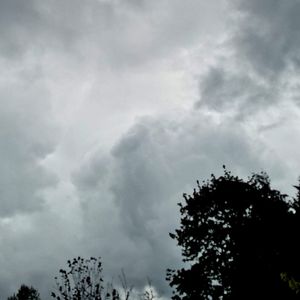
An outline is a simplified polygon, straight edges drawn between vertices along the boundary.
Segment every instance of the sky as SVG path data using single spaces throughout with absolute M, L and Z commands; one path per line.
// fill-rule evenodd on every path
M 149 277 L 161 299 L 166 299 L 171 291 L 165 278 L 167 268 L 181 267 L 180 250 L 169 236 L 179 225 L 179 213 L 177 203 L 182 201 L 182 193 L 192 193 L 197 180 L 205 180 L 213 173 L 220 176 L 223 164 L 235 174 L 245 178 L 255 172 L 265 171 L 270 175 L 272 186 L 293 197 L 300 170 L 299 152 L 300 142 L 300 88 L 299 81 L 300 55 L 300 0 L 257 0 L 151 0 L 0 0 L 0 7 L 0 237 L 0 298 L 4 299 L 15 292 L 22 283 L 35 286 L 45 300 L 50 299 L 50 292 L 54 287 L 54 277 L 70 258 L 100 256 L 103 262 L 104 272 L 108 278 L 116 278 L 123 268 L 129 282 L 141 290 Z

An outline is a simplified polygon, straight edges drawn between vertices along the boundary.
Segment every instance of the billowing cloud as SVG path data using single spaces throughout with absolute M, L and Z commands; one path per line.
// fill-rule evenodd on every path
M 232 170 L 245 176 L 262 169 L 271 170 L 276 181 L 284 172 L 285 164 L 278 162 L 275 156 L 267 161 L 265 159 L 269 154 L 262 140 L 255 140 L 245 127 L 234 127 L 235 122 L 227 118 L 219 122 L 200 113 L 183 112 L 181 116 L 176 115 L 162 118 L 142 118 L 115 146 L 109 156 L 99 153 L 92 154 L 73 176 L 73 182 L 78 190 L 82 204 L 86 229 L 85 237 L 89 243 L 89 251 L 100 251 L 108 264 L 108 271 L 116 273 L 121 266 L 128 271 L 129 279 L 137 285 L 143 285 L 145 276 L 149 276 L 160 292 L 167 295 L 169 291 L 164 280 L 165 270 L 169 267 L 176 267 L 180 265 L 179 249 L 174 248 L 174 243 L 167 234 L 179 226 L 178 202 L 182 200 L 182 192 L 191 193 L 197 179 L 202 180 L 209 178 L 212 171 L 219 175 L 222 171 L 222 164 L 226 164 Z M 109 267 L 109 262 L 119 262 Z
M 268 105 L 271 99 L 275 102 L 278 96 L 276 92 L 276 88 L 271 89 L 270 86 L 257 81 L 248 74 L 241 72 L 231 71 L 226 69 L 221 66 L 217 66 L 210 69 L 201 80 L 200 87 L 201 85 L 201 100 L 195 106 L 199 108 L 206 105 L 210 108 L 217 111 L 232 110 L 232 111 L 237 110 L 240 114 L 245 113 L 255 112 L 259 107 Z
M 249 64 L 255 71 L 263 76 L 279 77 L 289 68 L 298 68 L 299 64 L 299 52 L 300 36 L 299 32 L 300 22 L 298 16 L 300 9 L 300 3 L 297 1 L 289 1 L 283 2 L 275 0 L 255 1 L 248 2 L 243 0 L 234 1 L 238 13 L 240 13 L 238 20 L 238 27 L 236 28 L 234 40 L 237 50 L 237 54 L 241 56 L 241 60 L 245 59 L 245 64 Z
M 229 3 L 232 18 L 226 40 L 221 46 L 221 52 L 207 72 L 200 78 L 200 90 L 201 98 L 196 107 L 208 106 L 210 109 L 223 110 L 231 109 L 244 116 L 254 113 L 269 106 L 274 106 L 282 103 L 292 101 L 298 104 L 299 87 L 296 83 L 298 81 L 299 59 L 298 49 L 300 41 L 299 34 L 299 17 L 300 7 L 298 1 L 290 1 L 282 2 L 274 0 L 258 1 L 250 1 L 239 0 Z

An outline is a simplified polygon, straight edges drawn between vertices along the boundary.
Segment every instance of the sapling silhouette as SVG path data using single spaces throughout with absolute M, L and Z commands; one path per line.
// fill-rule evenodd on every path
M 181 227 L 169 235 L 182 247 L 183 261 L 190 264 L 190 268 L 177 270 L 167 270 L 167 279 L 175 289 L 172 299 L 211 299 L 215 300 L 220 299 L 226 300 L 241 299 L 295 299 L 296 296 L 281 279 L 281 275 L 284 271 L 298 281 L 300 277 L 300 249 L 298 239 L 299 223 L 300 225 L 299 197 L 289 202 L 287 196 L 270 187 L 270 181 L 266 173 L 256 174 L 245 181 L 233 175 L 224 168 L 224 175 L 217 178 L 212 174 L 211 180 L 198 185 L 198 189 L 190 196 L 184 195 L 184 204 L 180 203 L 181 221 Z
M 57 300 L 129 300 L 133 291 L 133 287 L 128 285 L 125 274 L 123 271 L 119 277 L 122 288 L 121 290 L 115 288 L 112 282 L 104 283 L 102 271 L 103 271 L 101 258 L 92 257 L 88 259 L 78 257 L 68 261 L 68 270 L 60 269 L 59 271 L 60 275 L 55 278 L 56 286 L 56 290 L 51 293 L 52 297 Z M 154 300 L 154 293 L 150 286 L 141 296 L 141 300 Z
M 89 259 L 84 259 L 80 257 L 69 260 L 67 262 L 69 270 L 67 271 L 63 269 L 59 269 L 60 276 L 55 278 L 57 288 L 56 292 L 52 292 L 51 295 L 54 298 L 58 300 L 88 300 L 92 299 L 99 300 L 104 299 L 103 294 L 104 290 L 102 272 L 102 264 L 100 258 L 96 258 L 92 257 Z M 112 292 L 112 299 L 115 300 L 117 296 L 115 289 Z

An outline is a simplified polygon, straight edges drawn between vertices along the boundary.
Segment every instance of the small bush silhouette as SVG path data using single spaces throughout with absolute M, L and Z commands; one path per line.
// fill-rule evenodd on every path
M 40 296 L 37 290 L 31 286 L 32 287 L 29 287 L 23 284 L 19 289 L 17 293 L 7 298 L 9 299 L 6 300 L 40 300 Z
M 51 293 L 52 297 L 57 300 L 122 300 L 120 299 L 129 300 L 134 287 L 128 286 L 125 275 L 123 271 L 119 277 L 122 288 L 121 291 L 115 288 L 112 283 L 104 283 L 102 271 L 103 271 L 101 259 L 100 257 L 96 258 L 92 257 L 88 259 L 78 257 L 67 261 L 68 266 L 68 270 L 60 269 L 58 277 L 55 277 L 56 286 L 56 290 Z M 154 300 L 154 293 L 151 287 L 145 291 L 140 298 L 143 300 Z

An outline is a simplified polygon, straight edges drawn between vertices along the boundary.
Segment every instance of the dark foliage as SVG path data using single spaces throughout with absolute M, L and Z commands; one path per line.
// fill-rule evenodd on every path
M 89 259 L 84 259 L 79 257 L 72 260 L 72 261 L 68 260 L 68 271 L 61 269 L 59 271 L 60 275 L 59 277 L 55 277 L 57 289 L 56 291 L 51 293 L 51 296 L 57 300 L 80 300 L 91 299 L 100 300 L 104 298 L 103 295 L 104 290 L 102 272 L 102 264 L 100 258 L 96 258 L 92 257 Z M 113 289 L 112 294 L 112 300 L 118 299 L 117 291 Z
M 206 299 L 296 299 L 297 295 L 293 292 L 281 278 L 282 274 L 287 274 L 296 280 L 300 279 L 300 250 L 298 238 L 299 234 L 299 195 L 292 201 L 287 201 L 287 196 L 271 188 L 269 179 L 266 174 L 255 174 L 246 181 L 234 176 L 225 169 L 223 176 L 216 178 L 213 174 L 210 180 L 198 186 L 191 196 L 184 195 L 184 204 L 179 203 L 181 215 L 181 227 L 170 235 L 182 249 L 183 261 L 189 263 L 189 267 L 185 269 L 167 271 L 167 279 L 175 290 L 172 299 Z
M 40 300 L 40 296 L 37 290 L 31 286 L 32 287 L 25 286 L 27 285 L 21 285 L 17 293 L 12 296 L 8 297 L 8 300 Z
M 119 277 L 121 287 L 121 291 L 115 288 L 113 284 L 111 283 L 104 284 L 101 259 L 92 257 L 89 260 L 79 257 L 68 261 L 68 270 L 61 269 L 59 272 L 61 276 L 55 277 L 56 283 L 56 290 L 50 294 L 55 300 L 122 300 L 120 299 L 128 300 L 130 299 L 133 288 L 132 286 L 128 286 L 124 272 Z M 154 293 L 150 284 L 149 287 L 139 298 L 142 300 L 154 300 Z

